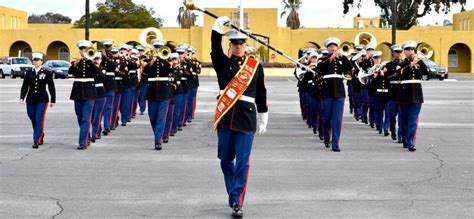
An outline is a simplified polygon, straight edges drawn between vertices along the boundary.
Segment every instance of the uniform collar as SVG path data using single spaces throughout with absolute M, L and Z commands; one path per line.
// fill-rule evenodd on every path
M 41 65 L 38 69 L 35 67 L 33 68 L 35 72 L 36 73 L 40 72 L 42 68 Z
M 245 56 L 239 57 L 233 55 L 232 54 L 231 59 L 235 61 L 240 65 L 242 65 L 245 60 Z

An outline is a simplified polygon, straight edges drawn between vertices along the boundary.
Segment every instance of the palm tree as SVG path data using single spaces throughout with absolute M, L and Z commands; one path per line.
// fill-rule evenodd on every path
M 176 20 L 179 24 L 181 28 L 185 29 L 195 26 L 196 19 L 197 15 L 195 15 L 192 11 L 187 9 L 183 6 L 179 8 L 179 12 Z
M 283 0 L 283 2 L 285 5 L 283 12 L 281 14 L 281 18 L 283 18 L 288 12 L 288 16 L 286 20 L 287 27 L 289 27 L 292 29 L 297 29 L 300 27 L 300 23 L 299 16 L 297 10 L 299 10 L 300 7 L 302 3 L 301 0 Z

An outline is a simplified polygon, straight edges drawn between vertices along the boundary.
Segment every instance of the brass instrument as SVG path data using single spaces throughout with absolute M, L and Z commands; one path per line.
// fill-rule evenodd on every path
M 156 55 L 161 59 L 166 60 L 169 58 L 172 52 L 170 48 L 166 46 L 162 46 L 164 47 L 159 48 L 159 50 Z
M 151 41 L 155 39 L 159 40 L 163 40 L 163 36 L 160 30 L 156 28 L 152 27 L 148 27 L 141 31 L 140 35 L 139 36 L 139 40 L 140 44 L 146 48 L 153 48 Z
M 429 59 L 433 56 L 434 52 L 432 46 L 426 43 L 420 43 L 417 48 L 417 55 L 424 58 Z
M 357 76 L 360 82 L 365 85 L 366 84 L 368 83 L 369 79 L 369 77 L 382 70 L 388 62 L 389 61 L 386 61 L 375 65 L 370 68 L 368 72 L 366 72 L 361 69 L 361 70 Z
M 353 43 L 347 42 L 348 41 L 344 42 L 340 45 L 339 53 L 345 56 L 347 56 L 351 55 L 351 54 L 354 50 L 354 48 Z
M 374 35 L 368 32 L 362 32 L 358 34 L 357 34 L 354 40 L 354 44 L 357 45 L 366 45 L 370 44 L 377 45 L 377 41 Z

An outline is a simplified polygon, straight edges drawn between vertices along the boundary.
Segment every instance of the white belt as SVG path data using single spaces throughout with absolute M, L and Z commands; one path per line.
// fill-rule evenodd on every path
M 187 81 L 187 78 L 181 78 L 181 81 Z
M 193 72 L 192 71 L 192 75 L 199 75 L 197 73 Z
M 417 83 L 421 83 L 421 80 L 404 80 L 400 82 L 402 83 L 400 84 L 406 84 Z
M 96 83 L 95 86 L 98 87 L 103 87 L 103 83 Z
M 255 98 L 243 95 L 241 95 L 239 99 L 239 100 L 247 102 L 253 103 L 255 102 Z
M 388 93 L 388 89 L 377 89 L 377 92 Z
M 390 84 L 400 84 L 400 81 L 390 81 Z
M 181 83 L 181 81 L 177 81 L 177 84 L 180 85 Z
M 124 78 L 120 77 L 115 77 L 115 80 L 122 80 Z
M 116 74 L 113 72 L 107 72 L 106 75 L 109 76 L 114 76 Z
M 310 80 L 309 82 L 308 80 L 308 84 L 312 84 L 314 82 Z
M 129 73 L 137 73 L 137 71 L 135 70 L 130 70 Z
M 243 95 L 241 95 L 241 98 L 240 96 L 239 100 L 252 103 L 255 103 L 255 98 Z M 224 90 L 220 90 L 219 93 L 219 95 L 222 95 L 224 92 Z
M 94 79 L 92 78 L 76 78 L 75 77 L 74 82 L 94 82 Z
M 169 81 L 169 78 L 167 77 L 157 77 L 153 78 L 148 78 L 148 81 Z
M 328 74 L 330 75 L 325 75 L 324 74 L 323 79 L 332 78 L 341 78 L 342 80 L 343 76 L 342 75 L 336 74 Z

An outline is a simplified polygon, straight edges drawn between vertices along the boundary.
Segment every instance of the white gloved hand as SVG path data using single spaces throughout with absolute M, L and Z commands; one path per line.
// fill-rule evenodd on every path
M 231 21 L 229 17 L 225 16 L 223 16 L 218 18 L 217 18 L 214 24 L 212 29 L 217 32 L 221 34 L 223 34 L 224 25 L 225 26 L 229 26 Z
M 268 112 L 264 113 L 258 113 L 258 118 L 257 122 L 258 128 L 258 134 L 260 135 L 265 133 L 266 131 L 267 126 L 268 122 Z

